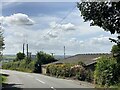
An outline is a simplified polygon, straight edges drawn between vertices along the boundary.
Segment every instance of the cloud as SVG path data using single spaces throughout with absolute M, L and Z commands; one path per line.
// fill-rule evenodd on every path
M 82 21 L 77 18 L 80 18 L 76 16 L 69 19 L 70 18 L 66 19 L 69 21 L 66 21 L 61 24 L 59 24 L 55 23 L 59 21 L 62 19 L 58 16 L 42 15 L 40 16 L 36 16 L 31 18 L 37 23 L 35 24 L 30 27 L 19 27 L 19 25 L 17 23 L 15 26 L 5 27 L 5 31 L 4 35 L 6 35 L 5 38 L 5 47 L 6 47 L 4 51 L 5 54 L 18 53 L 16 52 L 22 51 L 22 43 L 26 41 L 29 45 L 29 51 L 33 53 L 31 54 L 35 54 L 37 51 L 41 51 L 42 50 L 48 53 L 54 52 L 56 54 L 62 55 L 63 53 L 63 46 L 66 46 L 66 52 L 67 56 L 69 54 L 86 53 L 93 52 L 91 53 L 102 52 L 110 52 L 110 51 L 112 44 L 108 39 L 108 37 L 112 36 L 110 34 L 105 32 L 101 29 L 96 27 L 90 27 L 87 23 L 83 23 Z M 5 17 L 1 17 L 1 22 L 4 18 Z M 55 24 L 59 25 L 55 28 L 53 28 L 57 25 Z M 10 17 L 13 15 L 9 16 Z M 26 18 L 28 18 L 30 19 L 29 17 Z M 104 36 L 99 36 L 102 35 Z M 21 23 L 21 20 L 20 21 Z
M 67 23 L 61 24 L 54 22 L 52 22 L 49 24 L 51 28 L 56 29 L 63 30 L 63 31 L 76 30 L 75 25 L 71 23 Z
M 63 24 L 62 23 L 61 28 L 66 31 L 72 30 L 75 30 L 76 29 L 74 24 L 70 23 L 66 23 L 68 24 Z
M 4 18 L 2 15 L 0 18 L 0 22 L 2 25 Z
M 97 45 L 111 45 L 112 44 L 109 39 L 110 37 L 105 36 L 101 36 L 99 37 L 95 37 L 90 40 L 91 43 Z
M 75 25 L 71 23 L 57 24 L 56 22 L 52 22 L 48 25 L 50 26 L 50 30 L 48 31 L 46 35 L 48 35 L 44 38 L 48 37 L 46 38 L 56 38 L 60 36 L 60 34 L 65 33 L 64 31 L 71 31 L 76 30 Z
M 47 35 L 49 35 L 49 37 L 54 38 L 58 37 L 58 35 L 54 33 L 49 32 Z
M 28 17 L 28 15 L 20 13 L 16 13 L 18 14 L 14 14 L 10 16 L 2 17 L 4 16 L 0 17 L 0 22 L 4 24 L 11 25 L 26 25 L 27 26 L 35 24 L 34 23 L 34 21 Z

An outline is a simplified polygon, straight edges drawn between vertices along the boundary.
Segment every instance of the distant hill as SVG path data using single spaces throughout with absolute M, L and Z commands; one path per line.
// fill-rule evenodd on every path
M 15 59 L 16 57 L 16 55 L 3 55 L 3 59 Z
M 16 57 L 16 55 L 3 55 L 3 60 L 14 60 Z M 64 56 L 65 55 L 54 55 L 54 58 L 58 60 L 60 60 L 64 59 Z M 33 60 L 34 59 L 36 58 L 36 55 L 33 55 L 31 56 Z M 67 58 L 71 56 L 70 55 L 66 55 L 65 57 Z

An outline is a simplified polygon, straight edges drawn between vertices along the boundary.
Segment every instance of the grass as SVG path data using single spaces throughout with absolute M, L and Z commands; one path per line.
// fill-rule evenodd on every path
M 99 85 L 95 85 L 95 88 L 102 88 L 100 89 L 108 88 L 112 88 L 114 90 L 115 89 L 116 90 L 120 90 L 120 83 L 113 85 L 107 87 L 103 85 L 104 86 Z
M 112 86 L 109 87 L 111 88 L 116 88 L 120 89 L 120 83 L 116 84 Z
M 0 75 L 0 84 L 4 83 L 7 79 L 7 76 Z
M 2 83 L 4 83 L 6 81 L 7 77 L 6 76 L 2 76 Z
M 0 84 L 2 84 L 6 82 L 8 75 L 6 74 L 1 74 L 0 77 Z

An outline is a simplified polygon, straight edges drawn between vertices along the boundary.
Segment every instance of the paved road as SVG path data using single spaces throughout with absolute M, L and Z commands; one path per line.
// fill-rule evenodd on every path
M 7 70 L 1 70 L 1 73 L 7 74 L 9 75 L 7 83 L 8 83 L 8 87 L 7 85 L 8 89 L 9 87 L 24 88 L 50 88 L 52 90 L 56 90 L 58 88 L 92 88 L 93 86 L 86 84 L 80 84 L 80 82 L 72 80 L 68 80 L 57 78 L 47 76 L 39 74 L 33 73 L 28 73 L 15 71 Z

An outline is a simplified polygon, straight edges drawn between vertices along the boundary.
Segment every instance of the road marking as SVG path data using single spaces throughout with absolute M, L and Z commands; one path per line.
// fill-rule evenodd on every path
M 51 87 L 51 89 L 56 90 L 54 87 Z
M 35 79 L 38 81 L 44 84 L 46 83 L 38 79 Z

